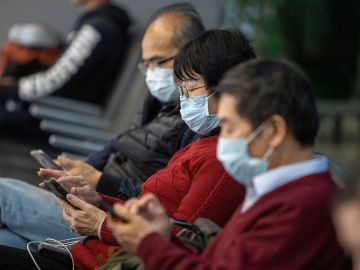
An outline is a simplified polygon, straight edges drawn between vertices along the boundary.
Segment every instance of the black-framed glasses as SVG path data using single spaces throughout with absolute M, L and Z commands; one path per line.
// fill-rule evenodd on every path
M 189 89 L 187 89 L 185 85 L 181 84 L 180 84 L 178 85 L 177 85 L 180 96 L 186 96 L 184 97 L 189 98 L 189 92 L 191 92 L 198 89 L 206 87 L 206 85 L 204 85 L 196 87 Z
M 175 57 L 176 56 L 172 56 L 167 58 L 158 60 L 149 60 L 143 61 L 138 64 L 138 67 L 143 74 L 145 75 L 148 69 L 151 68 L 155 68 L 159 67 L 169 61 L 174 59 Z

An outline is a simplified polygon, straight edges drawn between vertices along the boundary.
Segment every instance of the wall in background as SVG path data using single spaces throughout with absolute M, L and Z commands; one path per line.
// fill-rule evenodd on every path
M 32 22 L 36 21 L 41 22 L 48 22 L 56 29 L 63 33 L 67 33 L 81 12 L 79 8 L 71 4 L 69 0 L 0 0 L 0 45 L 6 40 L 9 27 L 15 23 Z M 134 19 L 142 25 L 146 23 L 152 12 L 161 6 L 167 5 L 171 3 L 180 2 L 175 0 L 117 0 L 113 2 L 122 4 L 129 12 Z M 191 2 L 197 9 L 203 18 L 205 24 L 209 27 L 213 27 L 220 24 L 221 18 L 219 11 L 222 7 L 225 0 L 192 0 Z

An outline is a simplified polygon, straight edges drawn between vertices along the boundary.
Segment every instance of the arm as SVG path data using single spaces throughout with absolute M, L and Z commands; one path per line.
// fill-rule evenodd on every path
M 193 223 L 197 218 L 201 217 L 208 218 L 220 226 L 224 226 L 235 210 L 242 201 L 244 194 L 244 187 L 232 180 L 224 170 L 219 162 L 217 161 L 215 156 L 208 155 L 204 158 L 200 159 L 193 167 L 192 171 L 188 175 L 191 181 L 191 185 L 188 191 L 181 200 L 180 204 L 176 210 L 171 216 L 178 219 L 186 220 Z
M 114 152 L 113 148 L 114 142 L 115 144 L 115 140 L 116 139 L 112 140 L 101 150 L 97 152 L 89 154 L 85 162 L 89 164 L 98 170 L 103 170 L 103 169 L 111 154 L 112 153 Z
M 127 177 L 120 177 L 114 176 L 104 173 L 103 172 L 96 188 L 97 191 L 102 193 L 108 195 L 119 198 L 123 200 L 128 200 L 129 198 L 138 197 L 141 191 L 141 186 L 143 182 L 139 180 L 134 180 Z

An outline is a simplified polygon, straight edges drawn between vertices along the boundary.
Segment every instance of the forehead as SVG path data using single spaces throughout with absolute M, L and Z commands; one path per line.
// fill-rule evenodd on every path
M 173 27 L 166 26 L 162 23 L 156 23 L 156 22 L 149 26 L 149 27 L 146 31 L 143 38 L 142 43 L 142 51 L 143 59 L 147 59 L 156 56 L 164 56 L 166 57 L 173 56 L 178 50 L 173 41 Z
M 228 94 L 222 94 L 220 98 L 218 110 L 218 112 L 217 114 L 220 119 L 225 118 L 229 118 L 229 117 L 233 118 L 235 117 L 239 117 L 237 111 L 236 112 L 236 107 L 237 103 L 234 97 Z

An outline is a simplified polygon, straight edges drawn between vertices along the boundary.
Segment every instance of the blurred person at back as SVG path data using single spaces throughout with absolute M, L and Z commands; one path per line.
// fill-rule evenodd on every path
M 124 56 L 129 38 L 127 32 L 130 25 L 130 20 L 126 12 L 120 7 L 112 4 L 110 0 L 72 0 L 72 3 L 78 5 L 84 13 L 77 21 L 68 36 L 64 51 L 54 64 L 45 70 L 31 75 L 18 78 L 4 77 L 0 79 L 0 127 L 5 130 L 5 127 L 17 129 L 30 124 L 36 125 L 27 111 L 29 102 L 48 95 L 57 95 L 98 104 L 103 104 L 112 89 Z
M 353 166 L 350 174 L 346 176 L 344 183 L 345 185 L 343 189 L 339 192 L 334 205 L 333 214 L 333 218 L 339 241 L 346 251 L 351 255 L 353 263 L 353 270 L 360 270 L 360 168 Z

